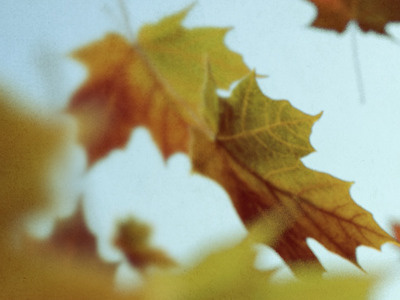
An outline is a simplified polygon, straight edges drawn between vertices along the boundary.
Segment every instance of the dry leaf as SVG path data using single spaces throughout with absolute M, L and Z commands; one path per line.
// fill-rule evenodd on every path
M 312 25 L 315 27 L 334 30 L 338 32 L 343 32 L 350 21 L 355 21 L 364 32 L 373 31 L 382 34 L 387 34 L 384 27 L 390 22 L 400 22 L 400 2 L 397 0 L 307 0 L 315 4 L 318 10 L 318 14 Z
M 58 221 L 53 232 L 49 238 L 45 240 L 39 240 L 28 237 L 25 238 L 24 244 L 24 248 L 32 251 L 36 251 L 37 255 L 44 256 L 57 254 L 58 258 L 67 264 L 69 263 L 73 266 L 80 262 L 86 264 L 90 263 L 97 270 L 109 274 L 109 279 L 112 283 L 117 266 L 117 263 L 108 263 L 100 258 L 97 249 L 97 240 L 95 236 L 88 228 L 84 215 L 82 203 L 81 200 L 74 214 L 68 218 L 59 220 Z
M 188 127 L 203 127 L 202 120 L 197 118 L 199 106 L 201 100 L 204 80 L 204 69 L 206 57 L 213 65 L 218 88 L 228 88 L 231 83 L 245 75 L 248 71 L 239 55 L 227 49 L 223 42 L 224 37 L 228 29 L 224 28 L 204 28 L 186 29 L 180 24 L 189 11 L 189 8 L 162 20 L 157 24 L 144 26 L 139 33 L 138 42 L 131 44 L 121 36 L 114 34 L 109 34 L 103 39 L 74 52 L 73 57 L 86 65 L 89 71 L 89 78 L 73 97 L 67 110 L 78 118 L 80 127 L 81 143 L 85 146 L 91 164 L 105 156 L 114 149 L 123 147 L 129 139 L 132 129 L 138 126 L 146 126 L 166 159 L 175 152 L 188 152 Z
M 176 266 L 175 261 L 168 256 L 161 250 L 153 248 L 150 243 L 151 228 L 147 225 L 138 221 L 131 217 L 119 223 L 117 234 L 114 241 L 115 245 L 122 250 L 125 255 L 132 266 L 142 270 L 144 270 L 150 266 L 164 267 L 169 267 Z
M 382 243 L 395 241 L 376 224 L 370 213 L 361 208 L 350 198 L 349 191 L 350 183 L 344 182 L 329 175 L 305 168 L 300 159 L 314 150 L 308 141 L 312 125 L 320 116 L 309 116 L 292 107 L 287 101 L 275 101 L 263 95 L 257 84 L 253 73 L 240 82 L 229 99 L 220 99 L 219 112 L 212 108 L 207 111 L 214 111 L 214 124 L 220 124 L 212 140 L 202 132 L 194 129 L 191 150 L 191 157 L 195 171 L 212 178 L 221 184 L 229 194 L 242 220 L 247 224 L 272 208 L 282 207 L 295 219 L 294 226 L 284 233 L 274 248 L 289 265 L 318 260 L 306 244 L 307 237 L 313 237 L 328 249 L 356 263 L 355 250 L 357 246 L 364 245 L 379 249 Z M 208 84 L 212 84 L 212 79 L 208 79 Z M 209 105 L 209 101 L 204 101 L 204 105 Z
M 400 241 L 400 224 L 396 222 L 397 223 L 393 223 L 392 226 L 392 231 L 396 240 L 399 241 Z

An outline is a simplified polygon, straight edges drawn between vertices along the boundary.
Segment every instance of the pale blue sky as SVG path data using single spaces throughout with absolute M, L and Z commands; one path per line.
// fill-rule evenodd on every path
M 230 48 L 242 54 L 248 66 L 269 77 L 258 81 L 262 89 L 271 98 L 287 99 L 300 110 L 314 115 L 323 110 L 323 115 L 314 127 L 311 142 L 317 151 L 303 160 L 307 166 L 355 183 L 351 189 L 351 193 L 356 202 L 373 213 L 379 224 L 389 231 L 391 220 L 400 220 L 400 145 L 398 136 L 400 128 L 400 46 L 390 39 L 373 34 L 356 33 L 366 103 L 361 105 L 357 88 L 351 44 L 355 28 L 351 27 L 342 35 L 307 27 L 315 15 L 314 6 L 303 0 L 261 1 L 232 0 L 228 1 L 199 0 L 185 22 L 185 26 L 231 26 L 235 28 L 227 35 L 226 42 Z M 132 213 L 155 226 L 154 243 L 161 246 L 183 262 L 187 262 L 211 243 L 222 242 L 226 236 L 243 236 L 244 230 L 223 190 L 209 180 L 190 174 L 190 164 L 184 155 L 176 155 L 165 165 L 145 130 L 139 130 L 124 151 L 117 151 L 95 167 L 89 175 L 83 188 L 92 212 L 89 217 L 91 226 L 102 232 L 102 254 L 110 255 L 105 243 L 111 231 L 112 217 L 116 214 Z M 117 1 L 83 0 L 3 0 L 0 15 L 0 77 L 32 97 L 39 107 L 62 108 L 71 93 L 85 78 L 85 70 L 67 57 L 68 52 L 111 31 L 127 34 L 129 30 L 123 20 Z M 144 22 L 153 22 L 190 4 L 188 0 L 161 0 L 143 1 L 131 0 L 127 5 L 130 17 L 130 30 L 136 31 Z M 392 246 L 383 246 L 383 254 L 363 247 L 358 252 L 361 264 L 366 270 L 379 268 L 400 274 L 396 269 L 400 261 L 400 253 Z M 317 250 L 328 270 L 346 269 L 356 272 L 354 267 L 328 253 L 312 240 L 310 245 Z M 264 264 L 281 266 L 282 262 L 272 252 L 262 258 Z M 391 24 L 388 31 L 400 38 L 400 26 Z

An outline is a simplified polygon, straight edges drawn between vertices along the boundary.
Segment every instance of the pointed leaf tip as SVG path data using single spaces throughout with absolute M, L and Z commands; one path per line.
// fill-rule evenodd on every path
M 183 9 L 174 14 L 165 17 L 158 22 L 154 24 L 148 24 L 143 26 L 140 30 L 138 39 L 141 43 L 145 43 L 146 41 L 167 38 L 175 35 L 175 34 L 182 26 L 183 21 L 196 4 L 196 1 Z

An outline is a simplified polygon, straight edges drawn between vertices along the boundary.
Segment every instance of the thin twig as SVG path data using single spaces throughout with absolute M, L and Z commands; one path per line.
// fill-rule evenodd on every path
M 357 26 L 354 26 L 351 34 L 352 50 L 352 56 L 354 64 L 354 68 L 356 80 L 360 101 L 361 105 L 366 103 L 365 92 L 364 83 L 362 78 L 362 74 L 360 62 L 360 61 L 357 38 Z
M 130 18 L 126 4 L 124 0 L 120 0 L 118 1 L 121 12 L 127 35 L 128 40 L 133 43 L 134 39 L 134 34 L 131 26 L 130 19 Z

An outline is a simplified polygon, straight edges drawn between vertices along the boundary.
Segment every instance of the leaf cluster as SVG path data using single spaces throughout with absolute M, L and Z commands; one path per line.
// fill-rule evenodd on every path
M 119 34 L 111 33 L 73 52 L 72 57 L 85 65 L 88 71 L 88 78 L 72 96 L 67 109 L 55 116 L 42 116 L 15 106 L 15 96 L 0 88 L 0 161 L 2 168 L 0 186 L 0 268 L 1 298 L 20 299 L 28 296 L 32 299 L 238 299 L 293 299 L 293 295 L 309 299 L 365 299 L 372 282 L 370 277 L 322 279 L 323 267 L 305 242 L 307 238 L 314 238 L 329 250 L 357 264 L 355 252 L 358 246 L 363 245 L 378 249 L 386 242 L 396 243 L 394 239 L 379 227 L 370 214 L 354 202 L 349 193 L 350 183 L 308 168 L 300 160 L 314 150 L 309 140 L 313 125 L 322 115 L 311 116 L 295 108 L 286 100 L 274 100 L 264 94 L 258 84 L 258 75 L 244 64 L 241 55 L 227 48 L 224 41 L 228 28 L 185 28 L 181 23 L 189 12 L 187 8 L 156 23 L 143 26 L 134 44 Z M 135 128 L 145 125 L 166 161 L 173 153 L 184 153 L 190 157 L 194 171 L 214 180 L 226 190 L 239 216 L 249 231 L 246 238 L 232 246 L 212 254 L 190 269 L 181 267 L 161 250 L 150 244 L 151 228 L 132 217 L 118 224 L 114 243 L 123 253 L 132 266 L 142 272 L 144 283 L 140 288 L 124 294 L 116 291 L 112 283 L 116 265 L 101 261 L 96 252 L 96 238 L 87 227 L 82 206 L 70 219 L 59 222 L 51 238 L 43 243 L 26 236 L 20 224 L 25 215 L 45 209 L 54 201 L 51 178 L 56 170 L 60 173 L 64 150 L 75 143 L 73 126 L 63 120 L 67 115 L 78 124 L 77 139 L 87 152 L 88 170 L 113 151 L 125 146 Z M 387 22 L 400 20 L 386 8 L 397 5 L 389 1 L 363 5 L 358 1 L 333 0 L 329 1 L 312 0 L 320 11 L 313 25 L 342 32 L 350 20 L 356 20 L 363 31 L 372 30 L 383 34 Z M 273 248 L 302 280 L 277 283 L 271 280 L 275 270 L 259 270 L 254 265 L 256 256 L 255 245 L 262 243 Z M 228 97 L 219 96 L 218 89 L 228 89 L 235 84 Z M 380 12 L 372 17 L 371 11 L 376 9 Z

